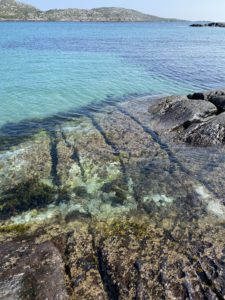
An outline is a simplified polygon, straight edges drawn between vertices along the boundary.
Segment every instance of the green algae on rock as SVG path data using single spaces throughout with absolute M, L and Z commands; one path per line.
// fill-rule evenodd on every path
M 0 211 L 1 217 L 5 218 L 15 214 L 16 213 L 26 211 L 30 209 L 36 208 L 40 208 L 54 202 L 55 198 L 55 189 L 50 186 L 38 181 L 37 179 L 36 179 L 21 183 L 9 190 L 4 194 L 0 198 Z
M 12 224 L 10 225 L 0 226 L 0 232 L 3 233 L 8 233 L 15 232 L 17 235 L 22 234 L 23 234 L 30 228 L 29 225 L 25 224 Z

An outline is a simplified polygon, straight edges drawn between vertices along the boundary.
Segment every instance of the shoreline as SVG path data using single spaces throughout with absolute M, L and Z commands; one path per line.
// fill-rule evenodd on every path
M 54 23 L 59 22 L 64 23 L 68 22 L 69 23 L 154 23 L 168 23 L 187 22 L 189 23 L 190 21 L 183 20 L 167 21 L 164 20 L 160 21 L 131 21 L 133 20 L 127 21 L 117 21 L 112 20 L 108 21 L 100 20 L 91 21 L 85 20 L 32 20 L 12 19 L 0 19 L 0 23 L 9 22 L 30 22 L 45 23 L 50 22 Z

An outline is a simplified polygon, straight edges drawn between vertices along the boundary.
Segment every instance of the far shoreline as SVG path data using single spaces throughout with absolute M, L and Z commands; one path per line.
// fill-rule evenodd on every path
M 0 23 L 21 23 L 19 22 L 24 23 L 58 23 L 56 22 L 65 23 L 147 23 L 151 24 L 158 23 L 191 23 L 191 21 L 185 20 L 170 20 L 172 21 L 167 20 L 147 21 L 146 20 L 140 21 L 133 21 L 131 20 L 127 21 L 119 20 L 121 21 L 113 20 L 92 20 L 94 21 L 86 20 L 34 20 L 28 19 L 30 20 L 14 19 L 0 19 Z

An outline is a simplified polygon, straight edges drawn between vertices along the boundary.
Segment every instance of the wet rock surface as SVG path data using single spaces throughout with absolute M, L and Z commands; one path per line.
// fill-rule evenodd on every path
M 180 97 L 167 97 L 166 99 L 162 99 L 160 103 L 157 103 L 153 106 L 149 108 L 149 113 L 153 115 L 153 122 L 155 118 L 157 129 L 158 127 L 161 131 L 172 130 L 183 127 L 184 129 L 194 123 L 199 123 L 208 119 L 212 116 L 217 114 L 217 107 L 213 104 L 211 102 L 199 99 L 197 100 L 192 100 Z
M 88 113 L 84 116 L 70 118 L 55 126 L 54 132 L 42 131 L 27 141 L 0 153 L 0 217 L 0 299 L 167 299 L 225 299 L 225 244 L 224 171 L 225 163 L 223 122 L 224 116 L 221 107 L 224 91 L 218 91 L 157 99 L 145 97 L 113 105 L 107 105 L 104 109 Z
M 183 139 L 186 142 L 193 145 L 202 146 L 208 146 L 216 144 L 224 144 L 225 140 L 225 113 L 221 113 L 221 114 L 217 116 L 208 122 L 190 126 L 185 132 Z
M 64 227 L 64 233 L 59 233 L 59 227 L 50 226 L 44 230 L 49 233 L 27 231 L 26 234 L 19 235 L 11 241 L 5 241 L 1 245 L 1 262 L 0 295 L 1 299 L 62 299 L 224 299 L 225 292 L 224 271 L 225 273 L 224 260 L 225 249 L 224 244 L 224 229 L 221 225 L 214 223 L 209 224 L 205 219 L 184 224 L 177 222 L 175 217 L 164 218 L 160 227 L 151 221 L 148 215 L 140 215 L 140 216 L 116 219 L 112 221 L 81 223 L 59 224 Z
M 54 246 L 53 242 L 48 241 L 39 245 L 35 245 L 33 239 L 21 241 L 4 243 L 1 247 L 1 265 L 0 288 L 0 299 L 7 299 L 68 299 L 68 295 L 64 278 L 64 266 L 63 259 L 58 249 Z
M 224 135 L 225 131 L 224 122 L 225 94 L 224 90 L 212 91 L 204 93 L 196 93 L 185 96 L 180 96 L 168 97 L 161 99 L 149 107 L 148 111 L 151 115 L 150 120 L 150 125 L 158 132 L 164 136 L 168 135 L 176 142 L 184 142 L 196 146 L 211 146 L 219 144 L 224 145 Z

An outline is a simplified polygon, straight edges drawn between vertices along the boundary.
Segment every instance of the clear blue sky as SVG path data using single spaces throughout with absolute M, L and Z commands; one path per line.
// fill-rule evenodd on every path
M 45 10 L 53 8 L 90 8 L 106 6 L 112 6 L 130 8 L 136 9 L 143 12 L 159 16 L 166 17 L 172 17 L 185 19 L 192 20 L 204 20 L 221 21 L 225 21 L 225 0 L 22 0 L 23 2 L 28 3 L 34 5 L 39 8 Z

